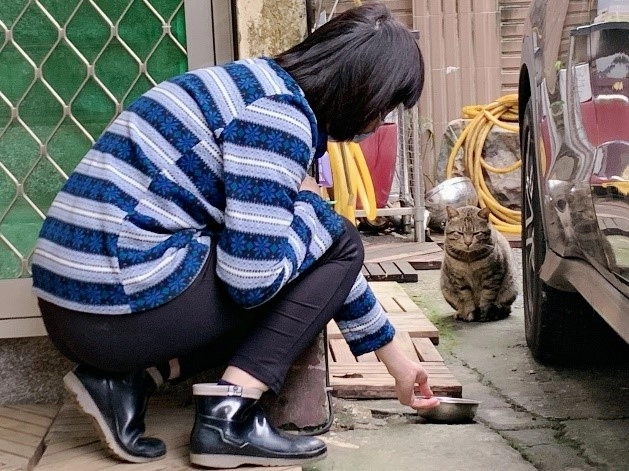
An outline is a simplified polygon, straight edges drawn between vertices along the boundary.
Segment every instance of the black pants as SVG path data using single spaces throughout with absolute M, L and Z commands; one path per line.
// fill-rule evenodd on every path
M 283 288 L 273 299 L 254 309 L 242 309 L 230 299 L 221 280 L 216 275 L 216 250 L 213 250 L 201 273 L 187 290 L 169 303 L 149 311 L 123 315 L 102 315 L 72 311 L 41 300 L 39 304 L 45 326 L 52 342 L 69 360 L 89 365 L 105 371 L 126 372 L 164 364 L 176 357 L 179 361 L 182 380 L 209 368 L 230 365 L 240 368 L 264 383 L 277 393 L 291 365 L 302 351 L 313 341 L 343 304 L 362 266 L 364 254 L 359 232 L 351 223 L 347 222 L 347 228 L 343 236 L 306 272 Z

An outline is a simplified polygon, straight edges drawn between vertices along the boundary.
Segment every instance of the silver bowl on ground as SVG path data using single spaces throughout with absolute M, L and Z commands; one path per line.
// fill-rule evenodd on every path
M 446 212 L 446 206 L 457 208 L 464 206 L 476 206 L 478 203 L 478 196 L 473 183 L 468 177 L 455 177 L 445 180 L 427 192 L 425 196 L 425 208 L 429 211 L 430 215 L 428 227 L 435 230 L 443 231 L 447 217 Z
M 460 423 L 471 422 L 474 418 L 480 402 L 468 399 L 447 397 L 437 397 L 441 404 L 435 408 L 428 410 L 419 410 L 417 414 L 429 422 L 456 423 Z

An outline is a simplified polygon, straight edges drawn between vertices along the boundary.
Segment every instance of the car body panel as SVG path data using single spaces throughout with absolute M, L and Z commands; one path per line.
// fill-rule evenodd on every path
M 541 278 L 556 289 L 579 292 L 592 306 L 624 339 L 629 343 L 629 5 L 603 11 L 595 0 L 534 0 L 531 5 L 524 32 L 519 97 L 521 115 L 529 99 L 533 112 L 536 166 L 547 252 L 540 273 Z

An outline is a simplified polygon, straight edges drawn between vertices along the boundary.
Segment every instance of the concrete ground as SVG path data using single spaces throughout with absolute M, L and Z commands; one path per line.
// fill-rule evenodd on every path
M 439 289 L 439 270 L 419 271 L 419 283 L 402 285 L 438 326 L 441 333 L 440 351 L 451 371 L 463 385 L 463 397 L 482 401 L 474 423 L 461 425 L 428 424 L 407 408 L 393 400 L 367 401 L 335 400 L 336 418 L 331 431 L 324 437 L 329 445 L 329 455 L 325 461 L 303 468 L 307 471 L 406 470 L 547 470 L 629 470 L 629 364 L 586 366 L 579 368 L 550 368 L 537 364 L 530 355 L 525 343 L 522 297 L 517 299 L 511 316 L 506 320 L 490 323 L 462 323 L 451 320 L 453 311 L 443 298 Z M 515 260 L 520 262 L 520 250 L 514 249 Z M 598 348 L 595 344 L 583 348 Z

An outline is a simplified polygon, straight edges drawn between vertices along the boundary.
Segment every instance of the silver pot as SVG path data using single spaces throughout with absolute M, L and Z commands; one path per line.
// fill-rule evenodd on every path
M 428 226 L 432 229 L 443 231 L 447 217 L 446 212 L 446 206 L 450 206 L 457 208 L 464 206 L 476 206 L 478 203 L 478 196 L 471 180 L 467 177 L 453 177 L 442 182 L 426 193 L 425 198 L 425 208 L 430 212 L 430 216 Z
M 418 414 L 428 421 L 450 423 L 463 423 L 473 421 L 480 402 L 475 400 L 447 397 L 438 397 L 440 404 L 438 407 L 428 410 L 419 410 Z

